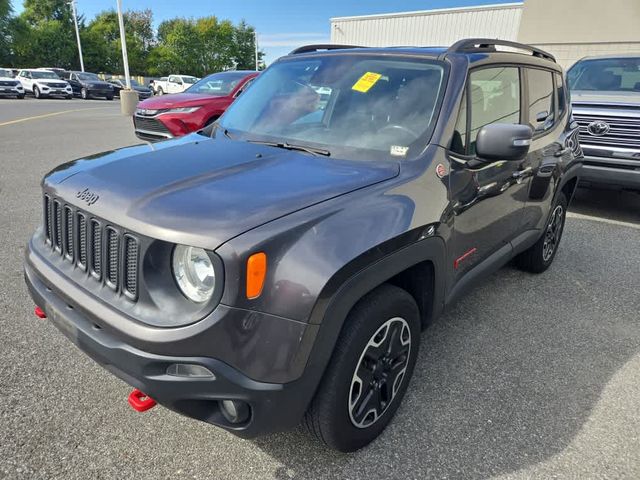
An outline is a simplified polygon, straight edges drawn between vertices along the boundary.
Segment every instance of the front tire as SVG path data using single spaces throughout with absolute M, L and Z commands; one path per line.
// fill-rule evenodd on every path
M 108 97 L 107 95 L 106 100 L 111 101 L 114 99 L 114 96 L 112 95 L 109 96 Z
M 567 198 L 563 193 L 559 193 L 556 201 L 553 206 L 542 236 L 534 245 L 517 256 L 515 260 L 516 266 L 523 270 L 533 273 L 541 273 L 547 270 L 552 263 L 557 252 L 563 232 L 568 204 Z
M 33 89 L 33 93 L 35 98 L 38 99 L 43 98 L 39 88 L 36 86 L 34 86 Z
M 159 87 L 157 91 L 157 93 L 159 96 L 164 95 L 164 91 L 163 91 L 162 87 Z
M 16 97 L 19 99 L 23 99 L 25 98 L 25 94 L 20 94 Z
M 89 94 L 86 88 L 82 88 L 81 91 L 81 98 L 85 100 L 89 99 Z
M 421 328 L 419 310 L 412 296 L 404 290 L 393 285 L 383 284 L 362 298 L 350 312 L 339 337 L 331 360 L 305 418 L 306 427 L 322 442 L 330 447 L 343 452 L 350 452 L 362 448 L 381 434 L 393 417 L 405 393 L 415 365 L 419 347 Z

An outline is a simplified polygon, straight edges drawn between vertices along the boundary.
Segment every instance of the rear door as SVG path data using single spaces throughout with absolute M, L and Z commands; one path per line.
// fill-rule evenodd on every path
M 518 66 L 504 65 L 492 65 L 471 70 L 467 82 L 467 93 L 462 105 L 450 150 L 451 169 L 450 178 L 451 200 L 454 217 L 454 236 L 449 254 L 454 271 L 453 278 L 455 282 L 493 254 L 510 254 L 509 242 L 520 233 L 528 183 L 526 158 L 520 161 L 486 161 L 476 157 L 475 144 L 478 132 L 483 126 L 495 123 L 526 123 L 523 117 L 523 92 L 522 71 Z

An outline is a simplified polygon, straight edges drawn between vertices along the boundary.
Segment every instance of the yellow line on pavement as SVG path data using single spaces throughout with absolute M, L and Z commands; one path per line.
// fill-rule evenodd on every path
M 109 108 L 107 107 L 94 107 L 90 108 L 86 108 L 67 110 L 55 112 L 18 119 L 0 123 L 0 127 L 28 121 L 40 119 L 59 115 L 69 113 L 99 109 Z

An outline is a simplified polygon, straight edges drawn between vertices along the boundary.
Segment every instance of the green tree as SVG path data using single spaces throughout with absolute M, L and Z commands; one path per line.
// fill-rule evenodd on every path
M 12 51 L 11 44 L 12 44 L 10 27 L 12 23 L 12 8 L 10 0 L 0 0 L 0 65 L 10 65 L 12 62 Z
M 20 66 L 53 66 L 65 68 L 79 68 L 79 60 L 70 5 L 64 0 L 24 0 L 24 10 L 19 17 L 13 20 L 10 27 L 14 58 L 14 63 Z
M 81 32 L 86 69 L 92 71 L 114 73 L 123 73 L 120 33 L 116 10 L 108 10 L 99 13 Z M 129 11 L 124 14 L 125 33 L 129 60 L 129 66 L 131 73 L 137 75 L 146 73 L 149 50 L 154 40 L 152 25 L 152 14 L 150 10 L 143 11 Z
M 242 70 L 248 69 L 251 70 L 255 69 L 255 29 L 247 24 L 245 20 L 241 20 L 236 29 L 234 40 L 235 45 L 234 54 L 234 59 L 237 69 Z M 264 52 L 259 50 L 258 53 L 258 62 L 260 71 L 265 68 L 263 59 L 264 57 Z

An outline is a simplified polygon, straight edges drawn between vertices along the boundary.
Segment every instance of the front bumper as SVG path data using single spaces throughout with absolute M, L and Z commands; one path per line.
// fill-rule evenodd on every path
M 114 92 L 113 90 L 105 89 L 94 89 L 90 88 L 86 90 L 89 92 L 87 93 L 91 96 L 100 97 L 112 97 L 114 96 Z
M 176 342 L 173 349 L 171 343 L 160 353 L 143 350 L 91 315 L 86 309 L 94 307 L 83 301 L 81 294 L 77 299 L 59 279 L 43 276 L 43 259 L 38 259 L 38 253 L 28 248 L 25 265 L 25 280 L 34 302 L 42 308 L 53 324 L 81 350 L 106 369 L 130 385 L 144 392 L 161 405 L 184 415 L 222 427 L 240 436 L 247 438 L 292 428 L 299 423 L 315 390 L 319 378 L 311 379 L 304 376 L 289 382 L 279 382 L 256 380 L 257 369 L 250 368 L 252 376 L 218 357 L 215 352 L 220 345 L 229 344 L 245 354 L 250 354 L 233 335 L 224 336 L 228 326 L 216 332 L 217 338 L 210 343 L 211 356 L 185 354 L 183 342 Z M 252 337 L 252 328 L 260 321 L 253 312 L 244 311 L 244 319 L 232 318 L 234 325 L 239 320 L 245 331 L 246 340 L 260 349 L 269 345 L 274 352 L 281 354 L 284 350 L 274 343 L 274 339 L 264 336 L 265 328 L 279 330 L 279 325 L 265 325 L 253 331 L 261 333 Z M 242 423 L 232 424 L 222 414 L 219 403 L 224 400 L 241 400 L 250 406 L 250 417 Z M 209 370 L 215 377 L 194 378 L 168 375 L 167 368 L 174 364 L 199 365 Z M 250 363 L 261 366 L 266 375 L 275 360 L 271 358 L 251 358 Z M 295 342 L 311 344 L 308 335 L 299 334 Z
M 617 159 L 609 157 L 605 157 L 585 155 L 583 164 L 580 175 L 580 185 L 585 186 L 595 185 L 612 186 L 622 188 L 636 189 L 640 190 L 640 151 L 637 160 L 623 159 Z

